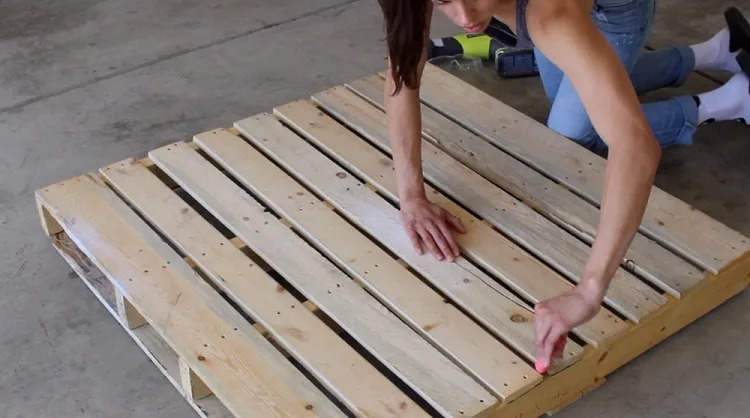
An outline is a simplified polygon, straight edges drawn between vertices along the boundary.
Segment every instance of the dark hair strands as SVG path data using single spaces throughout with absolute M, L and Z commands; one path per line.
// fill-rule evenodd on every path
M 386 32 L 386 37 L 391 68 L 391 75 L 395 84 L 394 95 L 399 93 L 403 85 L 415 90 L 418 86 L 418 66 L 423 53 L 428 6 L 429 0 L 378 0 L 383 13 Z

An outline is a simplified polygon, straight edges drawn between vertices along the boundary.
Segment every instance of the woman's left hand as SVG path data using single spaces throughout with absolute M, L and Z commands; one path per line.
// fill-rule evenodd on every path
M 536 305 L 535 310 L 537 357 L 536 370 L 542 373 L 547 371 L 553 359 L 562 357 L 568 332 L 577 326 L 586 322 L 595 316 L 601 307 L 603 295 L 595 286 L 587 286 L 579 285 L 553 298 L 543 301 Z

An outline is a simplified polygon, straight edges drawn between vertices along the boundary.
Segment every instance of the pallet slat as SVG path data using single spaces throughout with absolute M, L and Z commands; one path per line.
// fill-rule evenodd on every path
M 229 410 L 236 414 L 252 413 L 262 415 L 288 414 L 298 416 L 311 416 L 320 413 L 338 416 L 341 412 L 255 330 L 205 284 L 200 286 L 190 267 L 100 181 L 90 176 L 82 176 L 38 191 L 37 198 L 99 269 L 113 281 L 128 299 L 169 344 L 211 388 Z
M 599 219 L 599 209 L 567 189 L 468 131 L 426 105 L 422 105 L 423 136 L 450 155 L 550 218 L 591 245 L 594 240 Z M 637 232 L 622 263 L 624 267 L 631 269 L 663 290 L 678 298 L 695 287 L 705 276 L 699 269 L 654 241 Z M 346 84 L 350 89 L 383 111 L 384 81 L 376 76 L 369 76 Z
M 242 139 L 224 130 L 219 130 L 197 135 L 195 140 L 201 148 L 239 181 L 278 213 L 291 221 L 306 238 L 337 262 L 339 266 L 364 283 L 367 289 L 425 337 L 431 339 L 444 351 L 450 354 L 468 370 L 484 382 L 492 392 L 506 401 L 511 400 L 541 381 L 541 376 L 531 367 L 450 304 L 446 304 L 441 296 L 427 286 L 374 243 L 322 203 L 294 180 Z M 256 135 L 272 136 L 274 132 L 255 130 Z
M 266 329 L 281 346 L 301 363 L 333 393 L 354 412 L 374 416 L 427 416 L 421 409 L 310 311 L 302 307 L 298 300 L 282 287 L 235 246 L 143 165 L 131 160 L 104 167 L 101 171 L 105 178 L 153 224 L 183 252 L 193 259 L 208 276 L 257 322 Z
M 318 253 L 243 190 L 202 157 L 186 143 L 175 143 L 150 152 L 149 157 L 179 185 L 241 239 L 256 253 L 323 311 L 334 320 L 373 355 L 443 415 L 476 415 L 497 403 L 497 399 L 380 304 L 334 265 Z
M 519 111 L 499 101 L 466 82 L 428 63 L 425 68 L 422 80 L 421 96 L 424 103 L 434 108 L 522 161 L 570 188 L 596 204 L 600 204 L 605 176 L 606 160 L 558 134 Z M 750 250 L 750 241 L 741 234 L 658 188 L 653 187 L 641 227 L 642 232 L 680 253 L 713 273 L 718 273 L 734 260 Z
M 529 207 L 457 161 L 430 143 L 422 141 L 423 169 L 426 179 L 436 184 L 464 205 L 493 224 L 497 228 L 521 244 L 526 249 L 556 268 L 570 280 L 578 282 L 583 273 L 590 248 L 585 244 Z M 328 111 L 335 115 L 353 129 L 385 150 L 389 150 L 386 121 L 384 114 L 350 91 L 341 87 L 335 87 L 313 96 L 314 100 Z M 666 302 L 666 298 L 620 267 L 615 274 L 604 300 L 623 315 L 637 323 L 654 312 Z
M 552 297 L 569 289 L 572 285 L 552 270 L 524 251 L 440 193 L 426 185 L 427 192 L 431 199 L 459 217 L 467 228 L 467 233 L 457 235 L 457 240 L 468 256 L 501 279 L 504 283 L 533 303 Z M 339 163 L 377 187 L 379 192 L 398 202 L 396 179 L 392 160 L 333 120 L 308 102 L 298 101 L 277 108 L 275 112 L 287 123 L 307 138 L 328 151 L 328 155 Z M 619 320 L 605 307 L 592 320 L 574 329 L 575 334 L 590 344 L 598 345 L 612 339 L 627 329 L 627 322 Z M 487 284 L 492 285 L 495 280 L 488 280 Z

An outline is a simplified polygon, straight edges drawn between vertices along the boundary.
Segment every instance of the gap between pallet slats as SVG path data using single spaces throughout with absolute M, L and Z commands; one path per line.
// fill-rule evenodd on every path
M 366 349 L 443 415 L 475 415 L 487 409 L 497 401 L 491 394 L 380 304 L 330 262 L 279 221 L 273 214 L 267 213 L 259 203 L 185 143 L 175 143 L 150 152 L 151 159 L 205 207 L 209 210 L 280 274 L 337 322 Z

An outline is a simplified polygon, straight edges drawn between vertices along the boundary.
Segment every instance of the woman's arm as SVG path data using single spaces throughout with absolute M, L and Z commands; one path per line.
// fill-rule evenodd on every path
M 596 238 L 579 284 L 571 291 L 537 305 L 537 342 L 544 365 L 548 365 L 557 341 L 570 330 L 593 317 L 600 307 L 603 297 L 641 222 L 661 155 L 661 149 L 651 130 L 625 68 L 606 40 L 599 32 L 589 14 L 591 5 L 590 0 L 533 1 L 529 3 L 527 22 L 532 39 L 541 52 L 559 67 L 572 82 L 597 132 L 609 146 L 609 153 L 602 196 L 600 220 Z
M 391 146 L 397 179 L 397 184 L 401 210 L 401 222 L 415 249 L 419 254 L 424 254 L 422 243 L 439 260 L 454 260 L 459 254 L 459 248 L 451 230 L 466 232 L 459 219 L 442 208 L 430 202 L 426 197 L 421 156 L 422 136 L 421 112 L 419 92 L 419 88 L 411 88 L 404 83 L 394 96 L 395 87 L 389 59 L 384 90 L 384 99 L 387 116 L 389 140 Z M 426 63 L 427 47 L 432 9 L 430 2 L 424 38 L 424 43 L 418 68 L 418 76 L 420 80 Z

